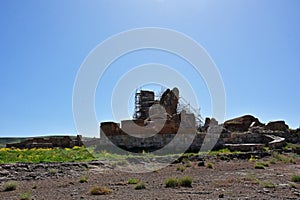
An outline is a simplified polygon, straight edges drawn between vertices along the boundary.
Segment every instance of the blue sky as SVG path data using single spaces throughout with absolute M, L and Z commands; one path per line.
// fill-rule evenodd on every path
M 113 1 L 109 0 L 95 1 L 58 0 L 46 1 L 29 0 L 25 1 L 11 0 L 2 0 L 0 6 L 0 136 L 23 136 L 53 134 L 76 134 L 76 128 L 73 120 L 72 105 L 73 84 L 80 66 L 85 58 L 93 48 L 108 37 L 129 29 L 147 27 L 159 27 L 173 29 L 188 35 L 204 47 L 210 55 L 219 69 L 226 91 L 226 119 L 246 114 L 252 114 L 265 123 L 271 120 L 284 119 L 291 127 L 296 128 L 300 125 L 299 81 L 300 67 L 300 2 L 296 0 L 263 0 L 194 1 L 160 0 Z M 187 63 L 172 55 L 157 51 L 133 52 L 121 58 L 111 65 L 111 69 L 99 83 L 96 95 L 96 111 L 98 120 L 112 120 L 111 111 L 109 106 L 111 89 L 120 75 L 134 66 L 150 62 L 156 62 L 170 65 L 183 74 L 199 92 L 199 102 L 203 118 L 210 115 L 210 98 L 204 83 L 192 74 Z

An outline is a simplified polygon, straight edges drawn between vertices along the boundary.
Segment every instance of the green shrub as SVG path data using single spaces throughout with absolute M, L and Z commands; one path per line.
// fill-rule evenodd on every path
M 271 162 L 256 162 L 256 165 L 254 166 L 259 166 L 258 167 L 258 169 L 262 169 L 260 168 L 259 167 L 263 166 L 264 167 L 269 167 L 270 163 Z M 256 168 L 257 167 L 255 167 L 255 168 Z
M 20 200 L 30 200 L 31 196 L 31 193 L 30 192 L 27 192 L 20 194 L 19 197 Z
M 192 163 L 190 162 L 185 165 L 187 167 L 192 167 Z
M 261 163 L 257 162 L 255 165 L 255 169 L 265 169 L 265 166 Z
M 88 182 L 88 177 L 86 176 L 81 176 L 79 182 L 82 183 Z
M 179 186 L 179 182 L 178 179 L 172 177 L 167 179 L 166 178 L 165 183 L 166 187 L 174 188 Z
M 300 175 L 293 175 L 292 180 L 294 182 L 300 182 Z
M 209 162 L 207 164 L 207 168 L 213 169 L 214 167 L 213 163 Z
M 143 182 L 139 182 L 139 183 L 135 185 L 134 189 L 139 190 L 147 188 L 146 187 L 145 183 Z
M 184 177 L 180 179 L 179 180 L 179 185 L 185 187 L 192 187 L 192 181 L 193 181 L 191 177 L 187 176 Z
M 128 180 L 128 184 L 136 184 L 140 181 L 139 180 L 135 178 L 131 178 Z
M 177 167 L 177 171 L 179 171 L 183 172 L 185 169 L 185 167 L 181 165 Z
M 89 193 L 92 195 L 104 195 L 109 194 L 113 191 L 110 189 L 105 187 L 95 186 L 89 190 Z
M 4 191 L 11 191 L 16 190 L 17 186 L 17 183 L 12 181 L 5 183 L 4 187 Z

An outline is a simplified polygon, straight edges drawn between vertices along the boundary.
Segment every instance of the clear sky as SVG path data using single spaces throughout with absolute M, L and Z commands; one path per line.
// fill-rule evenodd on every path
M 110 36 L 129 29 L 147 27 L 159 27 L 173 29 L 188 35 L 204 47 L 210 55 L 219 69 L 226 91 L 226 119 L 246 114 L 252 114 L 265 123 L 271 120 L 284 119 L 291 127 L 296 128 L 300 126 L 300 94 L 299 90 L 300 60 L 300 0 L 233 0 L 221 1 L 209 0 L 205 1 L 159 0 L 105 0 L 99 1 L 53 0 L 49 1 L 27 0 L 1 0 L 0 6 L 0 136 L 24 136 L 54 134 L 76 134 L 72 110 L 72 97 L 73 87 L 77 72 L 84 59 L 94 47 Z M 102 87 L 109 94 L 120 76 L 132 67 L 145 63 L 154 62 L 166 64 L 175 68 L 186 77 L 197 91 L 202 117 L 210 116 L 211 112 L 209 95 L 203 81 L 198 84 L 197 79 L 180 58 L 163 52 L 149 51 L 131 53 L 117 60 L 99 83 L 96 95 L 96 112 L 99 121 L 113 120 L 109 106 L 110 96 L 100 92 Z

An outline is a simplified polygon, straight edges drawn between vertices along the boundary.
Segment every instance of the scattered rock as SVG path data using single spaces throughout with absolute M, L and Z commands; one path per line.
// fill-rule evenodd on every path
M 249 115 L 244 115 L 246 116 L 239 117 L 229 120 L 224 123 L 224 126 L 227 130 L 235 132 L 244 132 L 248 130 L 251 125 L 251 127 L 260 126 L 264 126 L 258 119 L 253 116 Z
M 198 166 L 202 166 L 201 167 L 205 166 L 205 162 L 203 161 L 199 161 L 198 164 Z
M 278 131 L 285 131 L 289 129 L 289 126 L 284 122 L 286 121 L 273 121 L 269 122 L 264 128 L 267 130 Z

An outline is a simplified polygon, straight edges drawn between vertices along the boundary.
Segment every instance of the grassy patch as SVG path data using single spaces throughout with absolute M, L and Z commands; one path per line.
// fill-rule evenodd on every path
M 95 186 L 93 187 L 89 190 L 89 194 L 94 195 L 104 195 L 109 194 L 113 191 L 110 189 L 105 187 Z
M 187 176 L 183 177 L 179 179 L 172 177 L 169 178 L 165 180 L 165 186 L 171 188 L 175 188 L 180 186 L 185 187 L 192 187 L 192 181 L 193 181 L 191 177 Z
M 293 157 L 291 156 L 286 155 L 278 153 L 279 152 L 273 152 L 272 154 L 272 158 L 276 159 L 278 161 L 285 163 L 295 163 L 295 161 Z
M 177 171 L 179 171 L 183 172 L 185 169 L 185 167 L 181 165 L 177 167 Z
M 166 187 L 173 188 L 178 187 L 179 186 L 179 182 L 177 178 L 169 177 L 171 178 L 166 179 L 165 182 Z
M 243 181 L 250 182 L 252 184 L 258 184 L 261 182 L 253 175 L 249 175 L 245 177 L 244 176 Z
M 274 188 L 277 186 L 275 184 L 268 182 L 263 182 L 262 184 L 264 188 Z
M 22 193 L 19 195 L 19 199 L 22 200 L 30 200 L 31 198 L 31 192 L 24 192 L 26 193 Z
M 140 182 L 136 184 L 134 188 L 135 189 L 137 190 L 146 189 L 146 186 L 144 182 Z
M 258 162 L 257 162 L 254 167 L 256 169 L 265 169 L 265 167 L 262 163 Z
M 6 163 L 27 162 L 31 163 L 50 162 L 65 162 L 86 161 L 90 161 L 94 159 L 94 158 L 85 147 L 75 147 L 73 148 L 67 148 L 63 149 L 57 148 L 40 148 L 24 149 L 20 149 L 0 148 L 0 164 Z
M 86 176 L 81 176 L 79 181 L 80 183 L 84 183 L 88 182 L 88 177 Z
M 293 175 L 292 177 L 292 181 L 295 182 L 300 182 L 300 175 Z
M 135 184 L 139 183 L 139 180 L 135 178 L 130 178 L 127 183 L 130 184 Z
M 191 177 L 187 176 L 184 177 L 180 179 L 179 180 L 179 185 L 183 187 L 192 187 L 192 181 L 193 181 Z
M 206 166 L 207 168 L 211 169 L 215 168 L 214 167 L 213 163 L 209 162 L 208 162 Z
M 16 190 L 17 186 L 17 183 L 13 181 L 11 181 L 4 184 L 4 191 L 11 191 Z

